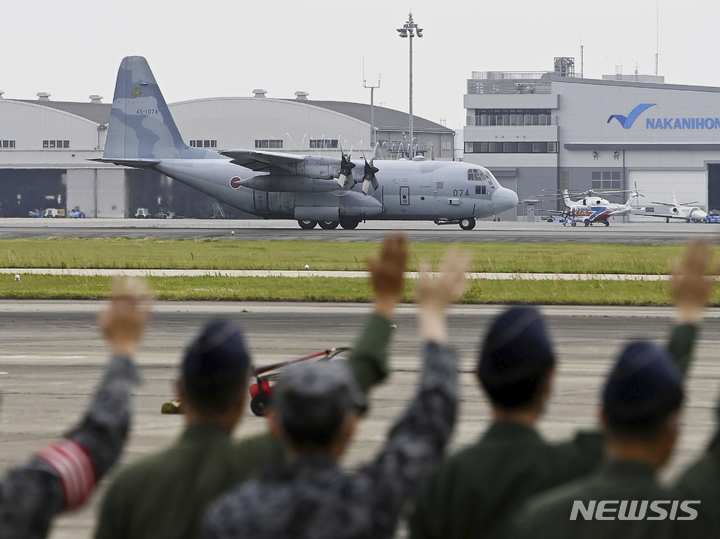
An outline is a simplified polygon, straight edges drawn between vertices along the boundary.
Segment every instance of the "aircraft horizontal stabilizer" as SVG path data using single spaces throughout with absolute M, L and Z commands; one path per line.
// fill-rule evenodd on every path
M 142 159 L 122 158 L 92 158 L 88 161 L 92 161 L 104 163 L 111 163 L 120 166 L 126 166 L 136 168 L 151 168 L 162 161 L 159 159 Z

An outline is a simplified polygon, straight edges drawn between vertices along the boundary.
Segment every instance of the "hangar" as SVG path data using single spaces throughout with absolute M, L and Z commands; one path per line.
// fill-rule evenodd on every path
M 36 100 L 4 99 L 0 93 L 0 217 L 23 217 L 31 210 L 51 208 L 65 209 L 80 208 L 90 217 L 108 218 L 134 216 L 137 208 L 147 208 L 151 215 L 170 212 L 187 217 L 248 217 L 241 212 L 153 171 L 129 169 L 88 161 L 103 155 L 111 104 L 102 102 L 102 96 L 93 95 L 88 102 L 55 102 L 47 92 L 39 92 Z M 336 101 L 311 101 L 306 92 L 296 92 L 296 99 L 270 99 L 265 90 L 255 90 L 253 97 L 208 98 L 181 102 L 168 105 L 188 146 L 216 149 L 253 148 L 304 154 L 339 156 L 341 149 L 370 154 L 370 105 Z M 410 145 L 406 138 L 407 113 L 376 106 L 374 110 L 376 139 L 381 146 L 384 158 L 402 158 L 410 153 Z M 455 132 L 445 126 L 414 116 L 415 150 L 429 159 L 453 160 Z
M 473 72 L 464 99 L 467 120 L 464 129 L 464 160 L 488 167 L 503 185 L 517 191 L 520 200 L 528 202 L 506 217 L 537 218 L 529 209 L 535 206 L 534 200 L 543 200 L 537 206 L 548 209 L 559 208 L 553 200 L 536 198 L 545 190 L 636 189 L 645 196 L 639 200 L 646 213 L 661 212 L 651 201 L 671 201 L 673 189 L 681 203 L 695 201 L 709 210 L 720 210 L 720 88 L 667 84 L 661 76 L 633 74 L 603 76 L 602 80 L 576 77 L 573 58 L 556 58 L 552 72 Z

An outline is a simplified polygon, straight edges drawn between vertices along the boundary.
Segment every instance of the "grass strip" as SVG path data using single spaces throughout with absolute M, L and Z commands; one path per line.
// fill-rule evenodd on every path
M 91 239 L 61 238 L 0 240 L 0 267 L 13 268 L 193 269 L 282 270 L 300 270 L 307 264 L 313 270 L 366 270 L 366 257 L 376 255 L 381 244 L 374 242 L 355 242 L 212 240 L 172 240 L 113 238 Z M 565 244 L 509 243 L 456 243 L 473 256 L 473 272 L 507 272 L 667 274 L 670 261 L 680 257 L 682 245 Z M 429 260 L 437 265 L 449 245 L 445 242 L 412 243 L 409 270 L 416 271 L 419 260 Z
M 158 277 L 147 279 L 160 300 L 298 301 L 317 302 L 368 302 L 372 300 L 372 293 L 368 282 L 362 279 L 310 277 L 296 278 L 268 277 L 260 278 L 199 277 Z M 672 305 L 666 283 L 645 281 L 626 282 L 594 281 L 491 281 L 479 280 L 473 282 L 463 302 L 473 304 L 532 303 L 551 305 Z M 105 299 L 110 293 L 110 278 L 103 277 L 25 275 L 20 282 L 14 282 L 12 276 L 0 276 L 0 299 L 56 299 L 79 300 Z M 407 281 L 404 301 L 412 301 L 415 281 Z M 712 305 L 720 305 L 720 291 L 715 290 Z

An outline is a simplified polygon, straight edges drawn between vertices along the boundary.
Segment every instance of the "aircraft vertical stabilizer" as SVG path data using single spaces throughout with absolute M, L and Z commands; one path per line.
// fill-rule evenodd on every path
M 123 58 L 118 74 L 104 154 L 103 159 L 142 159 L 207 158 L 208 151 L 189 147 L 184 143 L 150 68 L 145 58 L 137 56 Z

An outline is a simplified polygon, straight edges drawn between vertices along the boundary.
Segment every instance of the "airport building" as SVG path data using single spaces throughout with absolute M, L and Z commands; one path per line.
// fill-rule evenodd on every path
M 37 100 L 4 99 L 0 94 L 0 217 L 26 217 L 29 211 L 51 208 L 66 210 L 78 207 L 89 217 L 133 217 L 139 208 L 147 208 L 150 215 L 172 212 L 179 216 L 204 218 L 211 217 L 248 217 L 241 212 L 154 171 L 131 169 L 90 161 L 103 155 L 111 106 L 95 94 L 85 103 L 53 101 L 48 93 L 40 92 Z M 340 149 L 353 150 L 353 157 L 371 154 L 370 105 L 332 101 L 311 101 L 306 92 L 296 92 L 296 99 L 270 99 L 264 90 L 255 90 L 253 97 L 216 98 L 187 101 L 168 105 L 187 145 L 217 150 L 242 148 L 340 157 Z M 401 158 L 410 154 L 407 136 L 408 113 L 376 106 L 374 110 L 375 135 L 385 158 Z M 414 116 L 415 151 L 430 159 L 453 159 L 455 132 L 445 126 Z
M 710 210 L 720 209 L 720 88 L 665 84 L 663 77 L 633 74 L 604 76 L 602 80 L 586 79 L 575 74 L 573 58 L 557 58 L 552 72 L 473 72 L 464 99 L 467 120 L 464 129 L 464 160 L 488 167 L 503 185 L 517 191 L 521 203 L 516 211 L 501 217 L 536 220 L 538 208 L 557 209 L 563 205 L 541 195 L 560 189 L 583 191 L 593 189 L 637 189 L 644 196 L 638 200 L 646 213 L 667 212 L 652 201 L 671 202 L 674 190 L 680 203 L 693 201 Z M 612 201 L 621 202 L 620 198 L 605 197 Z

